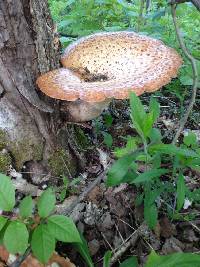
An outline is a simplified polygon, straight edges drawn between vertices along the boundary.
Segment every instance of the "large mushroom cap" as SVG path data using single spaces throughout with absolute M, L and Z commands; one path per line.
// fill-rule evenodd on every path
M 175 50 L 164 45 L 161 41 L 131 32 L 123 31 L 125 32 L 99 33 L 86 37 L 80 39 L 69 46 L 65 51 L 61 61 L 64 68 L 52 71 L 43 75 L 38 78 L 37 83 L 41 90 L 46 94 L 54 98 L 72 101 L 79 99 L 91 102 L 99 102 L 109 98 L 123 99 L 128 98 L 130 90 L 139 95 L 145 92 L 151 92 L 156 90 L 169 83 L 171 79 L 177 76 L 178 70 L 182 63 L 182 59 Z M 87 75 L 94 75 L 95 79 L 88 80 L 81 78 L 79 70 L 84 70 Z

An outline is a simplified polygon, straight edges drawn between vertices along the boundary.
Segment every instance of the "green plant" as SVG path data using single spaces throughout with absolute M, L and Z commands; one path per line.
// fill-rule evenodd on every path
M 200 256 L 190 253 L 176 253 L 165 256 L 161 256 L 157 254 L 156 253 L 155 251 L 151 251 L 144 266 L 145 267 L 175 267 L 179 266 L 184 267 L 199 267 L 200 265 Z M 135 256 L 131 256 L 124 261 L 118 266 L 121 267 L 139 267 L 138 262 L 136 257 Z M 111 258 L 112 254 L 111 251 L 107 251 L 104 256 L 103 265 L 103 267 L 110 267 L 111 265 Z
M 0 209 L 5 212 L 0 217 L 0 241 L 10 253 L 14 254 L 18 253 L 23 255 L 27 250 L 31 250 L 34 256 L 43 263 L 49 262 L 48 261 L 55 249 L 56 242 L 59 241 L 70 243 L 82 244 L 82 240 L 76 227 L 71 218 L 61 215 L 54 214 L 55 205 L 56 199 L 53 190 L 50 188 L 43 192 L 41 196 L 35 201 L 29 195 L 21 200 L 19 206 L 19 213 L 16 213 L 13 209 L 15 205 L 15 191 L 10 178 L 0 173 Z
M 161 201 L 172 208 L 171 217 L 175 213 L 179 212 L 183 205 L 186 197 L 191 199 L 193 194 L 196 193 L 190 191 L 185 182 L 184 173 L 189 169 L 198 170 L 200 165 L 200 149 L 195 136 L 191 133 L 186 137 L 184 138 L 183 143 L 179 147 L 172 144 L 166 144 L 163 142 L 161 132 L 153 126 L 159 116 L 159 105 L 156 100 L 152 97 L 149 106 L 149 112 L 146 112 L 140 100 L 133 92 L 130 96 L 131 116 L 133 126 L 139 136 L 133 137 L 128 137 L 126 146 L 123 148 L 119 148 L 115 151 L 115 155 L 119 158 L 113 165 L 108 172 L 108 176 L 106 182 L 108 186 L 114 186 L 124 182 L 137 186 L 139 193 L 135 203 L 138 205 L 143 203 L 144 207 L 144 217 L 150 228 L 154 228 L 157 225 L 158 211 L 157 203 Z M 177 203 L 176 208 L 174 211 L 172 201 Z

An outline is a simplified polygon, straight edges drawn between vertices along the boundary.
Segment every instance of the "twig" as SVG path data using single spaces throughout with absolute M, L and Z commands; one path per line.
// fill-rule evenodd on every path
M 193 57 L 187 49 L 183 40 L 181 36 L 180 30 L 177 23 L 176 16 L 176 4 L 171 4 L 171 10 L 177 38 L 179 42 L 181 48 L 183 52 L 188 59 L 191 63 L 193 72 L 193 81 L 192 96 L 188 107 L 185 114 L 181 119 L 179 127 L 173 139 L 172 143 L 175 144 L 177 141 L 185 125 L 192 110 L 195 103 L 196 96 L 198 83 L 198 72 L 195 58 Z
M 111 266 L 126 252 L 130 247 L 135 245 L 140 235 L 140 233 L 145 226 L 145 224 L 142 224 L 138 229 L 134 231 L 130 237 L 126 240 L 124 242 L 115 252 L 114 250 L 114 254 L 112 258 L 111 257 L 111 262 L 110 266 Z
M 22 262 L 28 257 L 31 251 L 31 250 L 30 246 L 29 249 L 28 247 L 24 254 L 20 256 L 11 264 L 10 265 L 9 267 L 20 267 Z
M 89 193 L 90 192 L 91 192 L 93 188 L 97 185 L 104 179 L 110 165 L 108 165 L 107 169 L 104 170 L 94 181 L 90 183 L 88 187 L 81 193 L 79 197 L 72 202 L 71 205 L 64 210 L 62 208 L 62 214 L 67 215 L 69 216 L 73 211 L 73 210 L 78 204 L 84 200 Z M 59 213 L 59 210 L 56 211 Z
M 138 17 L 137 26 L 137 32 L 141 31 L 140 30 L 141 25 L 143 25 L 144 21 L 143 22 L 144 18 L 143 15 L 145 4 L 145 0 L 140 0 L 140 8 Z

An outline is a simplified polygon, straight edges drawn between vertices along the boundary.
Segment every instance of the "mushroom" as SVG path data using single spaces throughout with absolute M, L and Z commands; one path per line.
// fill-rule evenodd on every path
M 161 41 L 132 32 L 125 31 L 123 32 L 114 32 L 98 33 L 82 38 L 68 46 L 61 58 L 62 68 L 48 72 L 37 79 L 37 84 L 43 93 L 54 98 L 68 101 L 67 108 L 72 120 L 76 122 L 87 121 L 99 116 L 103 110 L 107 107 L 112 99 L 124 99 L 128 98 L 131 91 L 136 93 L 138 96 L 146 92 L 152 92 L 157 90 L 170 82 L 172 78 L 175 78 L 182 63 L 182 59 L 175 50 L 164 45 Z

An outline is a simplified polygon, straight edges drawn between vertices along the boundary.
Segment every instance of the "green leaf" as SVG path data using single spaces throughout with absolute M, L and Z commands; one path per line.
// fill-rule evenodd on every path
M 110 267 L 110 265 L 112 253 L 111 251 L 107 251 L 104 256 L 103 261 L 103 267 Z
M 47 225 L 41 224 L 43 225 L 40 225 L 36 228 L 35 229 L 32 235 L 31 244 L 31 248 L 35 257 L 41 262 L 43 263 L 47 263 L 48 261 L 55 249 L 55 239 L 50 233 L 48 229 Z
M 104 117 L 104 121 L 107 128 L 111 127 L 111 126 L 113 122 L 113 117 L 109 114 L 105 114 Z
M 148 182 L 152 180 L 154 178 L 159 177 L 164 174 L 168 172 L 170 170 L 164 169 L 152 169 L 150 170 L 145 172 L 137 176 L 136 179 L 133 180 L 133 183 L 136 184 L 143 182 Z
M 37 203 L 38 209 L 38 214 L 39 212 L 40 217 L 44 218 L 46 217 L 54 210 L 56 201 L 55 195 L 51 188 L 48 188 L 47 190 L 43 192 L 39 199 Z
M 184 177 L 181 173 L 178 178 L 177 185 L 177 210 L 179 211 L 183 206 L 185 199 L 186 188 L 185 184 Z
M 145 265 L 145 267 L 179 267 L 179 266 L 184 267 L 199 267 L 200 265 L 200 255 L 196 254 L 188 253 L 175 253 L 170 255 L 162 256 L 157 255 L 154 251 L 152 251 L 148 258 L 147 262 Z
M 152 111 L 153 115 L 153 123 L 155 123 L 158 118 L 160 114 L 160 106 L 156 99 L 153 97 L 152 96 L 150 100 L 150 103 L 149 108 L 151 113 Z
M 154 203 L 150 205 L 147 203 L 145 203 L 146 201 L 144 203 L 144 216 L 145 220 L 147 223 L 149 227 L 149 228 L 154 229 L 157 223 L 158 215 L 158 213 L 156 205 Z
M 64 201 L 65 197 L 66 197 L 67 189 L 65 188 L 63 188 L 60 193 L 59 196 L 59 198 L 61 202 Z
M 88 266 L 89 267 L 94 267 L 93 261 L 92 261 L 89 250 L 87 244 L 86 240 L 85 239 L 81 233 L 80 234 L 80 238 L 81 236 L 82 243 L 74 243 L 73 245 L 77 251 L 81 254 L 82 258 L 84 259 Z
M 197 138 L 195 133 L 191 132 L 189 132 L 187 136 L 184 136 L 183 142 L 188 146 L 198 145 L 197 144 Z
M 6 211 L 11 211 L 13 208 L 15 204 L 15 190 L 13 185 L 9 177 L 6 176 L 0 173 L 0 209 Z
M 153 112 L 149 112 L 151 113 L 146 114 L 146 116 L 145 120 L 143 124 L 143 132 L 145 137 L 148 137 L 150 135 L 154 121 L 154 116 Z
M 78 231 L 72 219 L 68 217 L 61 215 L 53 215 L 48 218 L 48 228 L 51 235 L 55 237 L 57 240 L 70 243 L 72 242 L 74 243 L 78 242 L 82 242 Z
M 146 113 L 144 109 L 144 107 L 141 102 L 139 98 L 139 97 L 136 96 L 135 93 L 130 93 L 130 100 L 131 112 L 131 116 L 133 124 L 133 125 L 137 131 L 139 135 L 143 136 L 143 124 L 146 118 Z
M 29 234 L 25 224 L 21 222 L 17 221 L 11 221 L 5 231 L 3 242 L 6 248 L 10 253 L 15 254 L 17 253 L 22 254 L 24 253 L 28 246 L 28 242 Z
M 160 112 L 160 108 L 158 102 L 154 99 L 156 98 L 151 97 L 149 108 L 149 112 L 146 116 L 145 120 L 143 122 L 143 130 L 145 137 L 150 137 L 153 125 L 156 121 L 159 116 Z
M 130 257 L 123 262 L 121 263 L 119 267 L 138 267 L 138 262 L 136 257 L 134 256 L 132 256 Z
M 110 148 L 111 148 L 113 143 L 113 139 L 111 135 L 109 133 L 103 132 L 104 139 L 103 143 L 104 141 L 104 145 L 105 144 Z
M 200 154 L 199 156 L 197 153 L 190 149 L 185 149 L 174 146 L 176 145 L 170 144 L 166 144 L 160 143 L 162 144 L 156 144 L 149 146 L 149 152 L 152 153 L 159 152 L 164 154 L 173 155 L 177 155 L 187 157 L 200 158 Z
M 1 216 L 0 217 L 0 231 L 1 231 L 7 222 L 8 221 L 5 217 Z
M 108 172 L 108 174 L 106 182 L 107 186 L 113 186 L 119 184 L 128 171 L 131 165 L 136 157 L 136 154 L 134 153 L 127 155 L 117 160 L 112 166 Z
M 149 134 L 150 141 L 153 143 L 161 143 L 161 141 L 162 137 L 160 132 L 159 129 L 153 128 L 152 128 Z
M 137 146 L 135 137 L 130 137 L 129 135 L 126 146 L 125 148 L 119 148 L 115 149 L 114 153 L 116 157 L 120 158 L 121 157 L 131 153 L 132 152 L 134 152 L 137 148 Z
M 19 212 L 21 217 L 26 218 L 30 217 L 32 215 L 33 207 L 33 201 L 31 197 L 32 196 L 28 196 L 24 198 L 20 203 L 19 208 Z

